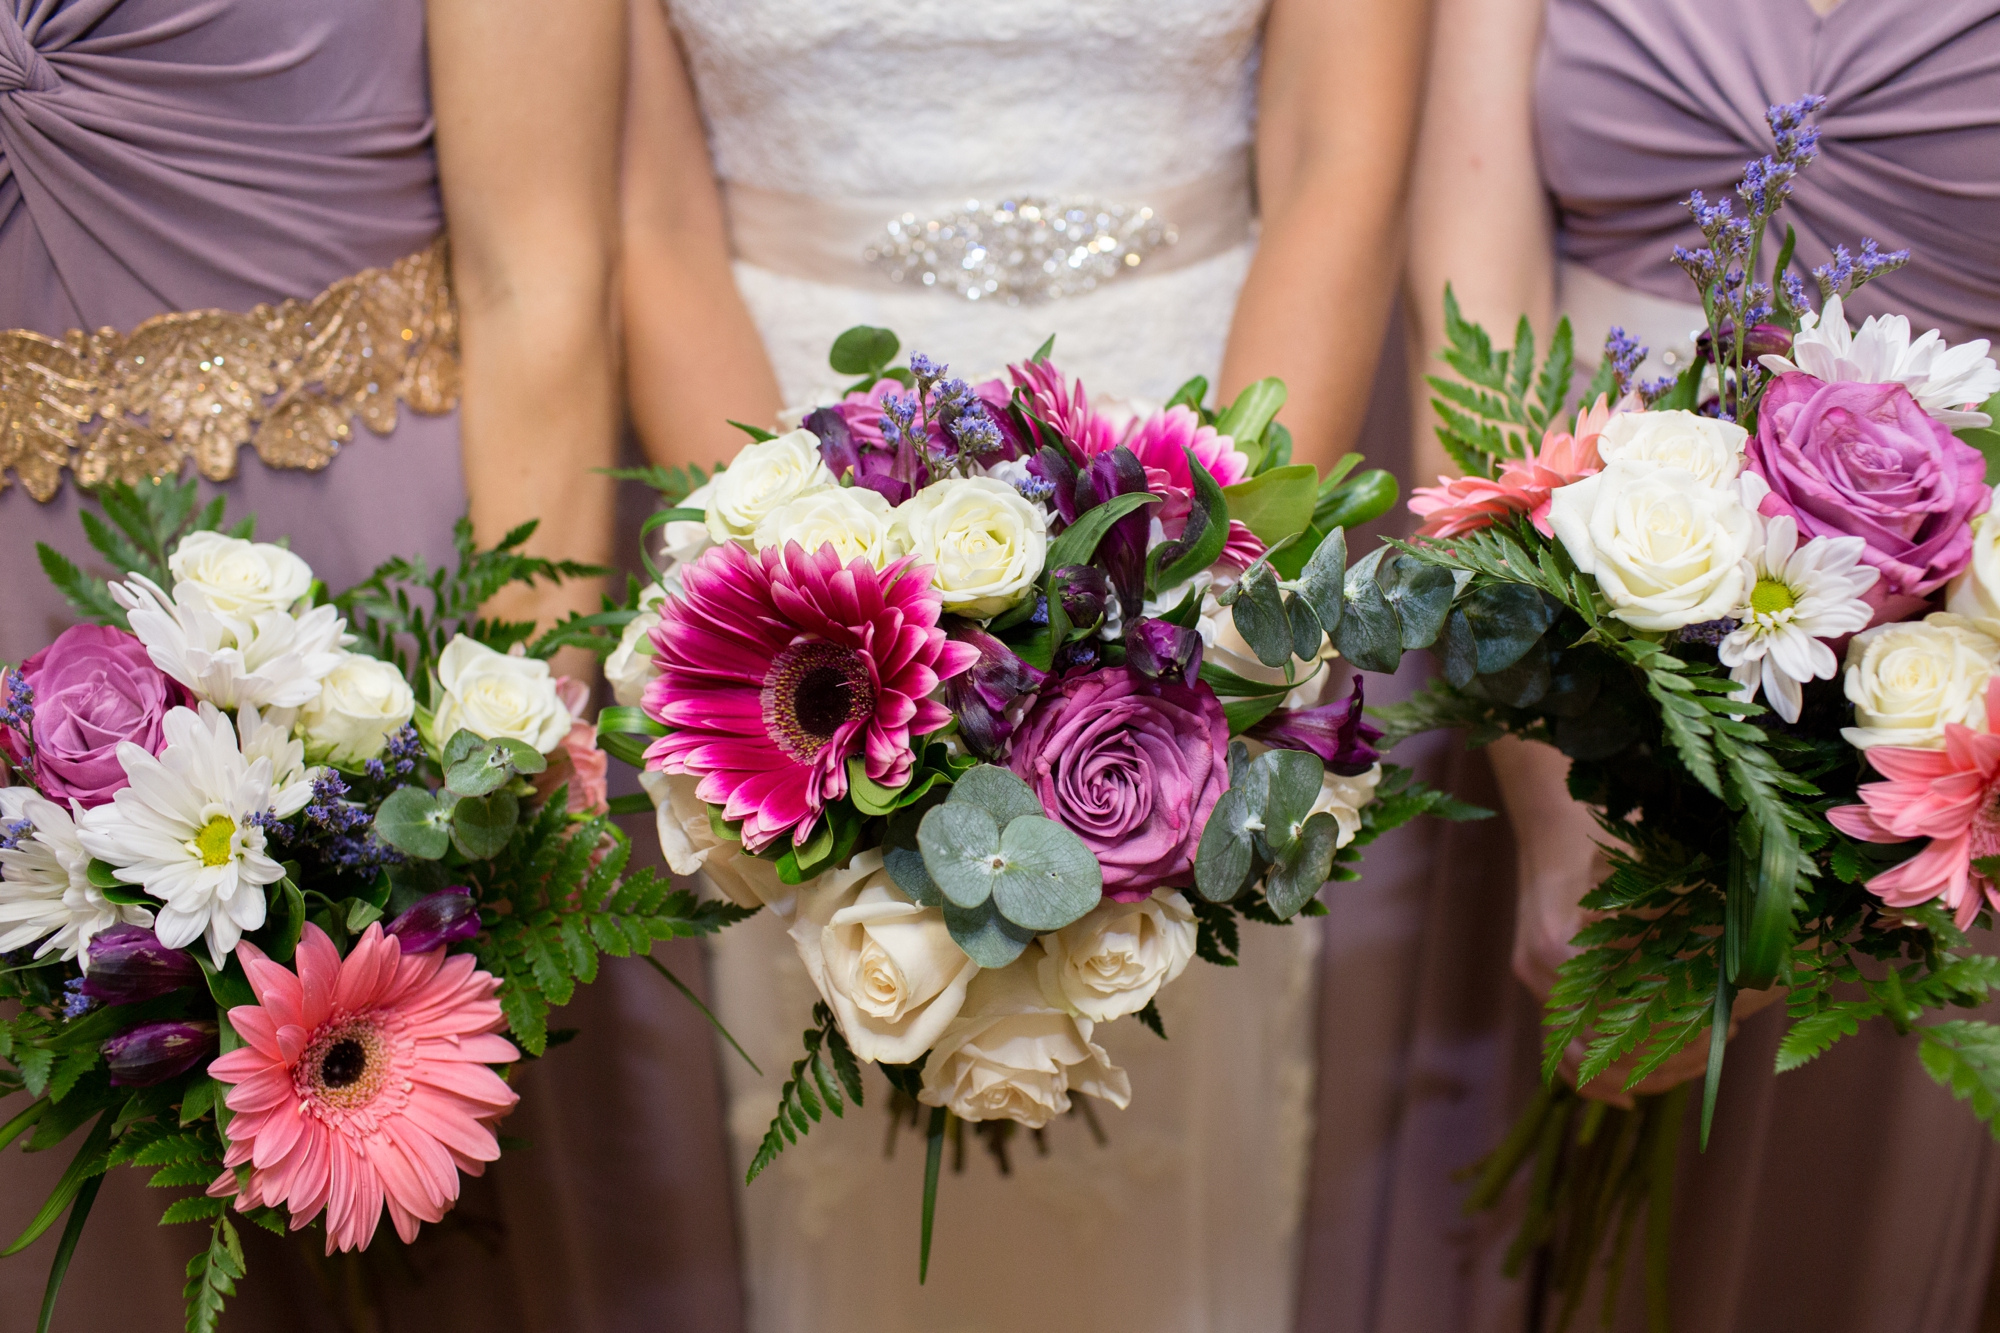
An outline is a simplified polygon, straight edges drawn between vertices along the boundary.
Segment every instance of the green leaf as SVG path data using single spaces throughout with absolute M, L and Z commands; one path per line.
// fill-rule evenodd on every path
M 1223 711 L 1231 736 L 1239 735 L 1255 725 L 1281 706 L 1285 697 L 1284 693 L 1276 693 L 1254 698 L 1233 699 L 1223 703 Z
M 959 948 L 983 968 L 1000 968 L 1012 963 L 1035 938 L 1034 932 L 1006 921 L 990 898 L 974 909 L 961 908 L 947 900 L 943 903 L 942 912 L 950 935 Z
M 235 1284 L 247 1271 L 238 1237 L 228 1217 L 224 1215 L 215 1219 L 208 1248 L 189 1262 L 187 1269 L 188 1280 L 183 1292 L 186 1305 L 186 1333 L 216 1333 L 225 1298 L 234 1294 Z
M 1274 573 L 1267 564 L 1256 566 L 1239 584 L 1238 595 L 1231 609 L 1235 627 L 1260 661 L 1266 666 L 1279 667 L 1289 662 L 1293 655 L 1292 632 Z
M 726 423 L 742 432 L 749 437 L 752 442 L 759 443 L 778 438 L 772 431 L 731 419 L 726 419 Z
M 1037 363 L 1046 362 L 1052 354 L 1056 339 L 1056 335 L 1052 332 L 1029 359 L 1031 363 Z
M 918 836 L 925 868 L 947 903 L 965 909 L 977 908 L 988 900 L 999 870 L 1001 830 L 991 813 L 971 802 L 948 802 L 925 814 Z
M 1346 549 L 1345 533 L 1340 527 L 1333 527 L 1297 576 L 1297 590 L 1313 611 L 1321 627 L 1331 634 L 1339 629 L 1345 604 L 1343 588 L 1345 579 Z
M 1473 674 L 1488 674 L 1505 670 L 1521 658 L 1555 622 L 1556 611 L 1537 589 L 1518 584 L 1481 584 L 1472 589 L 1458 609 L 1463 614 L 1474 651 L 1471 663 Z
M 1146 491 L 1115 496 L 1078 515 L 1077 520 L 1049 543 L 1045 559 L 1045 568 L 1053 570 L 1067 566 L 1089 563 L 1098 545 L 1116 521 L 1142 506 L 1160 502 L 1161 497 Z
M 1973 1113 L 1988 1123 L 1996 1138 L 2000 1140 L 2000 1026 L 1969 1020 L 1953 1020 L 1916 1029 L 1921 1041 L 1919 1056 L 1925 1068 L 1935 1081 L 1949 1089 L 1957 1100 L 1970 1099 Z
M 1232 901 L 1248 885 L 1255 868 L 1254 832 L 1250 826 L 1254 814 L 1245 791 L 1237 786 L 1224 793 L 1213 808 L 1198 843 L 1195 866 L 1197 889 L 1204 899 L 1218 903 Z
M 1158 1010 L 1156 1000 L 1150 1000 L 1134 1016 L 1140 1024 L 1162 1039 L 1166 1039 L 1163 1020 Z
M 302 892 L 289 876 L 285 876 L 270 887 L 267 903 L 266 923 L 256 934 L 259 944 L 274 961 L 288 966 L 292 961 L 306 920 L 306 906 Z
M 1882 1014 L 1882 1004 L 1873 1000 L 1859 1001 L 1835 1001 L 1826 1008 L 1793 1023 L 1780 1043 L 1776 1065 L 1778 1072 L 1787 1072 L 1805 1064 L 1822 1054 L 1841 1038 L 1856 1035 L 1862 1022 Z
M 1388 512 L 1399 500 L 1399 487 L 1393 474 L 1380 469 L 1371 469 L 1338 486 L 1321 492 L 1316 501 L 1312 519 L 1313 526 L 1327 532 L 1360 526 Z
M 484 739 L 469 731 L 459 730 L 447 744 L 444 756 L 446 787 L 460 797 L 484 797 L 510 781 L 515 775 L 540 773 L 546 769 L 546 759 L 529 745 L 512 738 Z
M 1334 647 L 1358 669 L 1385 674 L 1394 673 L 1400 661 L 1404 636 L 1399 616 L 1375 578 L 1373 566 L 1385 548 L 1381 548 L 1349 569 L 1345 582 L 1345 608 L 1333 636 Z
M 857 808 L 865 815 L 884 816 L 892 812 L 900 802 L 906 787 L 886 788 L 876 783 L 867 775 L 865 758 L 855 755 L 847 761 L 848 793 Z
M 1097 859 L 1077 834 L 1055 821 L 1039 815 L 1017 817 L 1001 832 L 1000 853 L 1007 866 L 994 877 L 992 892 L 993 905 L 1008 922 L 1038 933 L 1058 930 L 1087 914 L 1102 898 L 1102 873 Z
M 859 325 L 845 330 L 834 341 L 829 356 L 829 364 L 838 374 L 847 375 L 879 377 L 880 372 L 896 357 L 901 344 L 895 334 L 888 329 Z
M 1004 827 L 1020 816 L 1045 814 L 1039 798 L 1025 781 L 1009 770 L 995 765 L 981 764 L 966 771 L 952 786 L 948 798 L 953 802 L 968 802 L 985 810 L 991 815 L 997 827 Z
M 70 1216 L 53 1257 L 36 1327 L 36 1333 L 49 1333 L 57 1298 L 76 1248 L 102 1182 L 102 1176 L 92 1176 L 79 1188 L 70 1211 Z
M 36 547 L 39 561 L 44 574 L 82 618 L 93 623 L 129 628 L 124 609 L 114 601 L 105 582 L 86 574 L 74 563 L 45 543 L 37 542 Z
M 1297 464 L 1273 469 L 1223 489 L 1230 517 L 1245 524 L 1261 540 L 1270 545 L 1299 533 L 1312 526 L 1317 498 L 1317 471 L 1308 464 Z
M 18 1253 L 31 1244 L 59 1218 L 77 1196 L 85 1181 L 102 1174 L 105 1168 L 103 1156 L 110 1139 L 110 1128 L 115 1112 L 106 1110 L 72 1160 L 47 1199 L 20 1236 L 0 1253 L 0 1257 L 8 1257 Z
M 1215 424 L 1216 433 L 1229 436 L 1241 446 L 1247 443 L 1253 446 L 1262 439 L 1267 427 L 1287 400 L 1287 390 L 1283 381 L 1275 377 L 1267 377 L 1246 387 L 1220 415 Z
M 823 1118 L 822 1106 L 838 1118 L 844 1117 L 845 1100 L 850 1098 L 857 1107 L 863 1105 L 863 1089 L 857 1065 L 829 1007 L 822 1002 L 813 1007 L 814 1027 L 803 1032 L 804 1055 L 792 1065 L 791 1074 L 780 1090 L 778 1111 L 746 1174 L 746 1185 L 764 1171 L 789 1143 L 795 1143 Z
M 1450 609 L 1455 589 L 1455 579 L 1451 570 L 1408 555 L 1399 555 L 1379 568 L 1376 581 L 1398 616 L 1400 647 L 1406 650 L 1428 648 L 1434 643 Z
M 1289 919 L 1317 894 L 1330 876 L 1340 832 L 1338 823 L 1330 813 L 1318 812 L 1304 820 L 1294 841 L 1273 863 L 1265 883 L 1265 897 L 1274 914 L 1281 920 Z
M 1207 395 L 1209 384 L 1205 377 L 1196 375 L 1182 384 L 1163 406 L 1163 410 L 1178 406 L 1186 406 L 1198 414 Z
M 154 901 L 138 886 L 119 878 L 118 868 L 100 859 L 92 858 L 86 868 L 86 875 L 89 883 L 110 901 L 125 905 L 144 905 Z
M 1154 552 L 1156 588 L 1171 588 L 1189 580 L 1214 563 L 1226 545 L 1231 515 L 1226 496 L 1211 474 L 1190 449 L 1183 446 L 1193 484 L 1192 506 L 1181 537 L 1165 543 Z
M 375 833 L 388 845 L 419 860 L 439 860 L 450 848 L 453 811 L 457 798 L 446 792 L 432 793 L 421 786 L 406 786 L 390 794 L 378 809 L 373 826 Z
M 1958 438 L 1979 451 L 1986 460 L 1985 478 L 2000 482 L 2000 426 L 1990 424 L 1985 427 L 1968 427 L 1957 432 Z M 2000 393 L 1996 393 L 1979 408 L 1996 422 L 2000 424 Z
M 457 801 L 451 816 L 451 840 L 461 853 L 472 860 L 486 860 L 496 856 L 505 848 L 519 822 L 520 809 L 518 799 L 510 791 L 500 790 L 487 795 Z

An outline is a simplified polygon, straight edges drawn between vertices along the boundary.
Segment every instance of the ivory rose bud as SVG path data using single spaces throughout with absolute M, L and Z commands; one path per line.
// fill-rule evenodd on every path
M 1095 1022 L 1052 1006 L 1043 995 L 1036 976 L 1043 960 L 1040 945 L 1031 945 L 1018 960 L 1002 969 L 981 970 L 968 987 L 964 1008 L 929 1052 L 920 1099 L 925 1104 L 945 1107 L 966 1121 L 1009 1119 L 1030 1128 L 1043 1128 L 1053 1116 L 1069 1111 L 1071 1090 L 1102 1098 L 1122 1109 L 1130 1102 L 1130 1081 L 1125 1072 L 1111 1065 L 1104 1049 L 1093 1041 Z
M 1649 462 L 1686 470 L 1711 489 L 1721 489 L 1733 483 L 1741 471 L 1748 432 L 1737 424 L 1683 410 L 1621 413 L 1607 420 L 1596 442 L 1600 459 L 1607 465 L 1620 460 Z
M 380 754 L 390 737 L 410 721 L 415 709 L 415 697 L 402 673 L 389 663 L 359 654 L 345 654 L 337 667 L 322 680 L 320 695 L 301 710 L 297 727 L 313 763 L 330 763 L 354 769 Z
M 643 699 L 645 688 L 659 673 L 653 659 L 650 635 L 661 621 L 660 606 L 668 592 L 661 583 L 653 583 L 642 592 L 634 619 L 625 626 L 617 646 L 605 659 L 603 671 L 613 690 L 616 703 L 626 707 L 639 707 Z
M 932 567 L 933 585 L 942 593 L 945 610 L 976 619 L 988 619 L 1022 600 L 1042 573 L 1048 542 L 1046 512 L 1006 484 L 984 477 L 942 480 L 926 488 L 894 511 L 897 528 L 908 550 Z
M 573 719 L 561 700 L 547 661 L 501 653 L 461 634 L 454 637 L 440 656 L 437 671 L 444 693 L 435 715 L 434 732 L 441 744 L 462 728 L 487 739 L 510 738 L 524 742 L 545 755 L 556 748 L 568 733 Z
M 1617 618 L 1638 630 L 1663 631 L 1721 618 L 1743 600 L 1745 559 L 1755 534 L 1754 516 L 1740 503 L 1735 487 L 1713 489 L 1689 470 L 1622 458 L 1593 475 L 1552 492 L 1550 523 L 1579 570 L 1594 576 Z
M 282 546 L 230 537 L 213 531 L 198 531 L 184 536 L 167 562 L 176 587 L 189 584 L 201 592 L 209 608 L 219 615 L 245 620 L 267 611 L 287 612 L 309 594 L 314 576 L 306 561 Z
M 714 480 L 706 508 L 707 532 L 715 542 L 748 541 L 765 516 L 803 494 L 835 486 L 835 480 L 822 461 L 816 436 L 802 428 L 776 438 L 748 445 Z
M 877 491 L 855 485 L 815 491 L 792 500 L 768 513 L 759 523 L 752 538 L 757 551 L 795 541 L 810 552 L 831 543 L 843 565 L 861 557 L 879 571 L 903 553 L 901 541 L 892 528 L 890 503 Z
M 809 973 L 833 1012 L 857 1059 L 895 1064 L 911 1063 L 931 1047 L 961 1010 L 969 984 L 981 969 L 952 940 L 940 910 L 912 903 L 886 872 L 879 849 L 857 855 L 846 869 L 829 873 L 799 890 L 798 911 L 788 927 Z
M 639 773 L 639 781 L 656 806 L 656 828 L 665 859 L 674 875 L 699 876 L 709 889 L 745 908 L 770 907 L 776 915 L 788 920 L 792 917 L 797 890 L 779 880 L 774 863 L 744 852 L 740 843 L 717 837 L 710 820 L 708 806 L 695 794 L 701 780 L 696 776 L 648 770 Z
M 1038 977 L 1044 996 L 1059 1007 L 1100 1023 L 1142 1010 L 1163 986 L 1179 976 L 1193 956 L 1199 928 L 1186 899 L 1178 892 L 1161 890 L 1138 902 L 1122 903 L 1109 899 L 1069 926 L 1040 938 L 1045 952 L 1038 966 Z
M 1956 723 L 1984 732 L 1987 728 L 1986 694 L 1988 682 L 2000 665 L 2000 644 L 1962 617 L 1936 612 L 1922 621 L 1885 624 L 1859 633 L 1849 642 L 1844 683 L 1846 695 L 1855 707 L 1856 726 L 1841 729 L 1843 738 L 1858 749 L 1880 746 L 1942 749 L 1945 724 Z
M 1990 510 L 1971 519 L 1972 548 L 1970 564 L 1948 584 L 1946 608 L 1949 612 L 1977 620 L 2000 621 L 2000 522 Z

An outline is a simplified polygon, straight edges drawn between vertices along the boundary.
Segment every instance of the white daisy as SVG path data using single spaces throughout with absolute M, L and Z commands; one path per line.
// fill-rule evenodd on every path
M 251 706 L 297 708 L 319 697 L 321 682 L 344 657 L 345 623 L 332 606 L 317 606 L 295 616 L 281 610 L 261 610 L 249 615 L 222 614 L 213 609 L 198 586 L 180 582 L 171 597 L 142 575 L 132 574 L 129 582 L 109 585 L 114 599 L 127 610 L 131 630 L 145 645 L 154 664 L 205 701 L 227 709 Z
M 1737 697 L 1749 702 L 1761 687 L 1772 710 L 1788 723 L 1798 721 L 1804 680 L 1833 678 L 1840 664 L 1825 640 L 1865 629 L 1874 612 L 1861 595 L 1880 577 L 1877 570 L 1859 562 L 1866 545 L 1860 537 L 1815 538 L 1800 547 L 1795 520 L 1788 515 L 1759 519 L 1760 538 L 1744 562 L 1744 584 L 1749 590 L 1746 602 L 1730 614 L 1740 625 L 1718 645 L 1718 658 L 1742 688 Z
M 64 961 L 75 960 L 87 969 L 89 941 L 98 933 L 120 923 L 150 925 L 154 915 L 145 907 L 113 903 L 87 881 L 89 854 L 81 845 L 70 813 L 26 787 L 0 788 L 0 953 L 14 951 L 39 939 L 38 958 L 60 948 Z
M 1775 373 L 1801 371 L 1827 382 L 1902 383 L 1927 413 L 1952 432 L 1992 425 L 1990 416 L 1974 409 L 2000 391 L 2000 368 L 1988 354 L 1989 341 L 1981 338 L 1951 348 L 1934 328 L 1912 342 L 1908 318 L 1901 315 L 1868 317 L 1857 332 L 1849 332 L 1840 296 L 1830 298 L 1821 314 L 1803 313 L 1790 358 L 1765 354 L 1759 362 Z
M 212 961 L 220 968 L 244 932 L 259 928 L 265 920 L 265 887 L 283 877 L 282 867 L 268 853 L 260 816 L 287 817 L 306 806 L 313 786 L 303 770 L 281 786 L 273 780 L 273 760 L 265 753 L 246 759 L 227 715 L 204 703 L 199 714 L 183 707 L 168 711 L 162 726 L 167 743 L 157 759 L 131 743 L 120 744 L 117 755 L 131 782 L 108 804 L 83 813 L 79 831 L 84 849 L 115 867 L 119 878 L 164 901 L 154 928 L 162 943 L 178 949 L 205 938 Z

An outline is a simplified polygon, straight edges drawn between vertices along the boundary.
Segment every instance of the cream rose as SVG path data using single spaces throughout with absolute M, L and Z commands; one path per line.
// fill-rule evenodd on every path
M 1125 1072 L 1112 1065 L 1102 1047 L 1093 1042 L 1094 1021 L 1064 1012 L 1046 1001 L 1036 978 L 1043 958 L 1037 943 L 1006 968 L 980 971 L 969 985 L 964 1008 L 932 1048 L 924 1070 L 923 1103 L 947 1108 L 966 1121 L 1005 1119 L 1036 1129 L 1069 1109 L 1071 1090 L 1102 1098 L 1122 1109 L 1130 1102 L 1130 1081 Z
M 1205 586 L 1196 628 L 1203 641 L 1203 661 L 1254 681 L 1277 684 L 1289 679 L 1300 683 L 1288 693 L 1282 706 L 1298 710 L 1317 706 L 1325 684 L 1325 678 L 1318 670 L 1323 662 L 1339 657 L 1329 638 L 1322 637 L 1320 655 L 1314 659 L 1292 658 L 1288 666 L 1267 667 L 1255 654 L 1234 623 L 1234 607 L 1220 607 L 1215 599 L 1228 584 L 1209 583 Z M 1170 591 L 1147 603 L 1146 614 L 1152 615 L 1156 604 L 1164 611 L 1174 609 L 1186 585 Z M 1195 577 L 1203 581 L 1210 577 L 1206 570 Z
M 1616 461 L 1643 461 L 1686 470 L 1710 489 L 1721 489 L 1733 483 L 1741 471 L 1743 454 L 1748 438 L 1747 430 L 1733 423 L 1687 411 L 1623 412 L 1609 419 L 1598 438 L 1598 455 L 1607 466 Z
M 803 495 L 768 513 L 758 525 L 752 539 L 758 551 L 795 541 L 810 554 L 831 543 L 843 565 L 860 557 L 879 570 L 903 553 L 900 535 L 893 530 L 891 509 L 885 497 L 870 488 L 856 486 L 827 489 Z
M 314 762 L 329 762 L 353 769 L 380 754 L 390 737 L 410 721 L 415 709 L 415 696 L 401 672 L 389 663 L 351 652 L 322 680 L 319 696 L 304 706 L 298 718 L 298 732 Z
M 488 739 L 509 738 L 524 742 L 544 754 L 554 751 L 569 730 L 573 718 L 560 698 L 547 661 L 504 654 L 461 634 L 454 637 L 440 656 L 436 672 L 445 693 L 435 712 L 434 733 L 440 746 L 462 728 Z
M 705 507 L 707 531 L 715 543 L 733 540 L 748 541 L 764 517 L 799 496 L 837 484 L 821 458 L 817 438 L 809 431 L 802 429 L 748 446 L 715 478 Z
M 1581 571 L 1595 576 L 1616 617 L 1639 630 L 1664 631 L 1723 617 L 1740 602 L 1744 589 L 1744 561 L 1756 531 L 1753 516 L 1741 503 L 1735 488 L 1712 489 L 1689 470 L 1642 461 L 1623 460 L 1608 464 L 1603 471 L 1552 492 L 1551 521 L 1557 536 Z
M 656 828 L 664 856 L 673 874 L 698 878 L 709 890 L 745 908 L 769 907 L 780 918 L 789 921 L 794 913 L 798 888 L 782 882 L 772 862 L 745 852 L 740 843 L 716 837 L 706 804 L 697 796 L 698 777 L 642 770 L 638 780 L 656 807 Z
M 1021 600 L 1042 573 L 1048 542 L 1046 513 L 1008 485 L 988 478 L 947 479 L 930 485 L 895 510 L 896 527 L 908 550 L 933 567 L 933 584 L 943 595 L 944 609 L 973 618 L 990 618 Z
M 288 612 L 310 593 L 314 576 L 307 562 L 282 546 L 230 537 L 211 531 L 199 531 L 184 536 L 167 562 L 177 590 L 185 584 L 198 590 L 209 608 L 224 617 L 246 620 L 266 611 Z
M 616 702 L 621 706 L 638 707 L 642 701 L 645 688 L 659 673 L 654 661 L 650 636 L 661 620 L 660 608 L 667 592 L 659 583 L 647 586 L 640 596 L 636 616 L 624 628 L 617 646 L 606 658 L 603 669 L 606 678 L 612 686 Z
M 1340 829 L 1335 847 L 1346 847 L 1358 832 L 1361 824 L 1360 810 L 1374 800 L 1376 789 L 1382 777 L 1382 769 L 1379 763 L 1364 773 L 1351 777 L 1341 776 L 1330 771 L 1324 772 L 1321 792 L 1308 812 L 1308 817 L 1315 813 L 1330 813 Z
M 1966 569 L 1948 584 L 1946 611 L 1973 619 L 2000 622 L 2000 519 L 1991 510 L 1972 518 L 1973 550 L 1972 560 Z M 1995 487 L 1996 498 L 2000 498 L 2000 487 Z
M 1859 750 L 1879 745 L 1919 748 L 1942 748 L 1945 724 L 1956 723 L 1986 731 L 1986 686 L 2000 664 L 2000 643 L 1960 616 L 1935 612 L 1923 621 L 1885 624 L 1856 634 L 1848 645 L 1844 686 L 1848 698 L 1855 705 L 1857 726 L 1842 729 L 1842 737 Z
M 1127 903 L 1107 899 L 1070 926 L 1040 937 L 1045 952 L 1038 966 L 1038 979 L 1045 998 L 1062 1009 L 1097 1022 L 1106 1022 L 1143 1009 L 1164 985 L 1178 977 L 1193 957 L 1198 927 L 1186 898 L 1171 890 L 1156 890 L 1148 899 Z

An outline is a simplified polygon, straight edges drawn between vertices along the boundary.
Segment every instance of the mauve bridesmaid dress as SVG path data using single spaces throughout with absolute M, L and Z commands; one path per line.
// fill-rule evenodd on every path
M 27 329 L 59 339 L 70 329 L 128 329 L 163 312 L 251 307 L 314 296 L 338 280 L 424 250 L 442 229 L 429 104 L 422 0 L 0 0 L 0 330 Z M 577 1330 L 732 1326 L 740 1316 L 708 1029 L 654 974 L 626 959 L 558 1018 L 584 1035 L 521 1070 L 522 1106 L 504 1130 L 527 1141 L 468 1188 L 461 1209 L 405 1251 L 385 1225 L 367 1262 L 383 1329 Z M 263 537 L 287 537 L 335 589 L 393 553 L 451 556 L 451 525 L 466 509 L 455 412 L 424 416 L 403 405 L 387 437 L 362 426 L 322 471 L 277 471 L 246 449 L 222 492 L 233 515 L 256 514 Z M 201 1227 L 156 1225 L 171 1192 L 146 1189 L 143 1172 L 117 1169 L 104 1186 L 56 1312 L 55 1329 L 178 1328 L 185 1262 L 206 1239 Z M 77 522 L 78 489 L 66 479 L 53 500 L 38 504 L 18 482 L 0 492 L 0 660 L 19 661 L 70 620 L 35 562 L 38 539 L 94 565 Z M 223 1325 L 231 1330 L 332 1328 L 327 1298 L 361 1272 L 309 1262 L 303 1237 L 286 1243 L 246 1226 L 251 1272 Z M 45 1153 L 0 1155 L 0 1228 L 10 1239 L 35 1211 L 74 1150 L 76 1140 Z M 0 1333 L 32 1329 L 56 1232 L 0 1265 Z M 685 976 L 701 965 L 691 946 L 661 950 Z
M 2000 4 L 1993 0 L 1845 0 L 1822 19 L 1802 0 L 1549 0 L 1537 76 L 1535 120 L 1543 174 L 1557 214 L 1559 256 L 1626 290 L 1686 302 L 1694 293 L 1668 256 L 1698 238 L 1679 202 L 1693 189 L 1727 195 L 1747 160 L 1768 150 L 1765 106 L 1825 93 L 1821 160 L 1801 175 L 1791 220 L 1807 268 L 1864 237 L 1914 251 L 1910 266 L 1866 288 L 1850 306 L 1855 318 L 1894 309 L 1954 340 L 2000 337 Z M 1395 835 L 1371 848 L 1364 880 L 1329 893 L 1320 1119 L 1299 1328 L 1318 1333 L 1518 1333 L 1526 1327 L 1532 1288 L 1498 1273 L 1518 1212 L 1463 1218 L 1458 1170 L 1491 1149 L 1535 1086 L 1537 1006 L 1509 972 L 1511 845 L 1503 820 Z M 1771 1066 L 1785 1023 L 1780 1006 L 1746 1021 L 1731 1047 L 1709 1152 L 1697 1152 L 1692 1116 L 1682 1145 L 1674 1239 L 1673 1326 L 1684 1333 L 1969 1333 L 1979 1325 L 2000 1215 L 2000 1155 L 1986 1129 L 1920 1070 L 1914 1044 L 1875 1024 L 1806 1068 L 1777 1077 Z M 1487 763 L 1446 738 L 1397 752 L 1469 800 L 1497 806 Z M 1615 1326 L 1623 1333 L 1645 1329 L 1637 1271 L 1630 1269 Z M 1573 1327 L 1595 1327 L 1593 1299 Z

